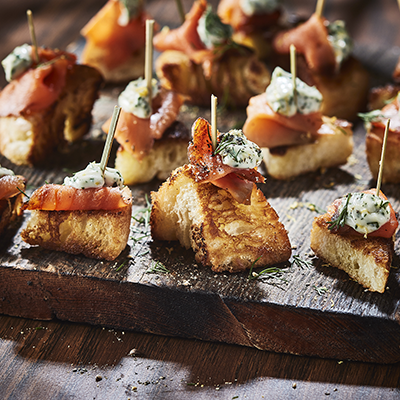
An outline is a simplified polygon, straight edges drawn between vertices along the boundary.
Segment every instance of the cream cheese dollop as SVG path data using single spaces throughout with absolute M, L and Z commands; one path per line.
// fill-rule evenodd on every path
M 339 65 L 352 53 L 353 43 L 345 27 L 345 23 L 341 19 L 327 24 L 328 34 L 328 39 L 331 44 L 335 54 L 335 58 L 338 65 Z
M 245 15 L 250 16 L 257 14 L 271 13 L 277 9 L 280 5 L 280 0 L 240 0 L 239 6 Z
M 4 176 L 9 176 L 9 175 L 13 176 L 16 174 L 10 169 L 8 169 L 4 167 L 3 168 L 0 164 L 0 178 Z
M 122 93 L 118 96 L 118 105 L 126 112 L 132 113 L 139 118 L 145 119 L 150 117 L 152 113 L 151 103 L 149 99 L 149 92 L 147 87 L 146 82 L 142 77 L 138 79 L 130 82 Z M 156 79 L 152 79 L 152 99 L 158 94 L 159 90 L 158 83 Z
M 100 167 L 100 163 L 92 162 L 83 170 L 76 173 L 71 177 L 66 177 L 64 180 L 64 185 L 73 187 L 79 189 L 93 188 L 106 187 L 112 187 L 117 186 L 123 189 L 124 183 L 123 178 L 120 172 L 114 168 L 106 167 L 103 175 Z
M 262 152 L 258 145 L 247 139 L 241 130 L 233 129 L 228 132 L 221 134 L 219 137 L 220 140 L 214 152 L 215 154 L 219 154 L 221 156 L 223 164 L 236 168 L 244 169 L 255 168 L 263 161 Z
M 375 231 L 389 221 L 390 217 L 390 210 L 389 201 L 385 200 L 374 194 L 362 193 L 352 193 L 347 205 L 347 211 L 344 223 L 360 233 L 366 235 Z M 338 211 L 342 212 L 346 202 L 342 200 L 341 204 Z
M 201 17 L 198 22 L 197 31 L 202 42 L 208 49 L 212 49 L 213 47 L 221 44 L 228 40 L 231 36 L 233 32 L 233 28 L 229 25 L 222 22 L 220 18 L 216 13 L 212 12 L 212 7 L 209 5 L 206 10 Z
M 22 45 L 17 47 L 1 62 L 5 72 L 5 77 L 8 82 L 11 82 L 12 80 L 17 78 L 30 68 L 33 62 L 32 56 L 31 52 L 32 50 L 31 46 L 27 44 Z
M 271 81 L 266 90 L 267 102 L 274 111 L 285 116 L 290 117 L 297 113 L 308 114 L 319 111 L 323 99 L 322 95 L 315 86 L 310 86 L 298 78 L 296 78 L 296 84 L 297 106 L 294 101 L 294 95 L 292 74 L 283 70 L 282 68 L 276 67 L 272 74 Z

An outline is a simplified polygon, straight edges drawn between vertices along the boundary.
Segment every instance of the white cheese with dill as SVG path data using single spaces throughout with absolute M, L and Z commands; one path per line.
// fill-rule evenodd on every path
M 10 175 L 14 176 L 15 175 L 13 171 L 10 169 L 4 168 L 6 167 L 1 167 L 1 164 L 0 167 L 0 178 L 4 176 L 8 176 Z
M 216 13 L 212 12 L 212 7 L 209 5 L 199 20 L 197 28 L 197 31 L 201 40 L 206 47 L 210 49 L 225 42 L 232 36 L 233 30 L 231 26 L 223 23 L 219 17 Z
M 352 193 L 348 202 L 346 216 L 344 223 L 360 233 L 366 235 L 375 231 L 389 221 L 390 217 L 390 210 L 389 201 L 383 199 L 373 194 L 363 193 Z M 341 204 L 338 211 L 341 213 L 347 201 L 342 200 Z
M 130 82 L 122 93 L 118 96 L 118 105 L 126 112 L 132 113 L 139 118 L 145 119 L 150 117 L 152 113 L 151 103 L 149 99 L 149 92 L 147 87 L 146 82 L 142 77 L 138 79 Z M 158 83 L 156 79 L 152 79 L 152 99 L 159 93 Z
M 315 86 L 310 86 L 296 77 L 296 86 L 297 104 L 295 104 L 292 74 L 283 70 L 282 68 L 276 67 L 272 75 L 270 84 L 266 90 L 268 104 L 277 113 L 290 117 L 297 113 L 308 114 L 319 111 L 323 99 L 322 95 Z
M 349 56 L 352 51 L 353 44 L 351 39 L 345 27 L 345 23 L 341 19 L 327 24 L 328 34 L 328 39 L 331 44 L 335 54 L 335 58 L 338 65 L 339 65 Z
M 71 177 L 66 177 L 64 180 L 64 185 L 73 187 L 79 189 L 106 187 L 112 187 L 117 186 L 123 189 L 124 183 L 123 178 L 120 172 L 114 168 L 106 167 L 103 175 L 100 167 L 100 163 L 92 162 L 83 170 L 76 173 Z
M 257 14 L 270 13 L 274 12 L 280 5 L 280 0 L 241 0 L 239 4 L 241 9 L 245 15 L 250 16 Z
M 8 82 L 11 82 L 12 80 L 17 78 L 30 68 L 33 62 L 32 56 L 31 52 L 32 50 L 31 46 L 27 44 L 22 45 L 17 47 L 1 62 L 5 72 L 5 77 Z
M 233 129 L 228 132 L 220 135 L 218 145 L 214 152 L 215 154 L 219 154 L 221 156 L 223 164 L 236 168 L 244 169 L 255 168 L 260 164 L 263 158 L 261 150 L 259 146 L 247 139 L 241 130 Z

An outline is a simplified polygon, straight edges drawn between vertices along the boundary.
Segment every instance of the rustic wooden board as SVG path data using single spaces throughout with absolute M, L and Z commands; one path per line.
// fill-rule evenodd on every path
M 340 359 L 392 363 L 400 361 L 399 258 L 395 257 L 386 292 L 381 294 L 367 292 L 343 272 L 323 264 L 310 254 L 309 235 L 315 213 L 306 204 L 313 204 L 323 209 L 336 198 L 348 192 L 360 190 L 373 186 L 365 158 L 363 127 L 359 123 L 355 129 L 355 150 L 351 162 L 346 166 L 306 175 L 289 182 L 277 181 L 271 178 L 261 187 L 287 229 L 293 248 L 293 254 L 308 262 L 300 266 L 292 261 L 283 266 L 280 277 L 263 280 L 249 280 L 248 273 L 234 274 L 216 274 L 196 263 L 192 252 L 183 250 L 178 243 L 163 243 L 151 240 L 148 227 L 133 220 L 131 236 L 127 248 L 115 262 L 103 262 L 29 246 L 21 241 L 19 234 L 26 222 L 27 215 L 19 226 L 10 229 L 0 242 L 0 313 L 36 319 L 56 319 L 159 334 L 238 344 L 273 351 Z M 94 127 L 86 140 L 54 155 L 46 167 L 37 168 L 17 167 L 0 156 L 0 164 L 28 178 L 28 193 L 45 182 L 60 183 L 67 174 L 85 167 L 88 162 L 100 159 L 103 143 L 100 126 L 110 116 L 121 87 L 109 87 L 104 89 L 94 109 Z M 133 214 L 138 217 L 146 204 L 146 196 L 160 185 L 159 180 L 133 188 L 134 206 Z M 219 126 L 222 131 L 244 122 L 245 112 L 222 112 Z M 189 128 L 197 116 L 209 117 L 209 111 L 185 106 L 180 118 Z M 396 210 L 400 210 L 400 190 L 398 185 L 384 185 L 383 189 Z M 166 274 L 150 272 L 159 262 L 169 270 Z M 364 61 L 374 63 L 374 54 L 370 52 Z M 399 238 L 394 249 L 400 255 Z

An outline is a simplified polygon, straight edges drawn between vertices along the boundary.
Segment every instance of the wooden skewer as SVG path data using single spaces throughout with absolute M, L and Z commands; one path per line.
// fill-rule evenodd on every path
M 106 140 L 101 159 L 100 164 L 100 168 L 103 175 L 107 165 L 111 150 L 112 142 L 114 137 L 117 124 L 121 110 L 121 107 L 120 107 L 116 105 L 114 108 L 109 130 Z
M 217 143 L 217 116 L 216 118 L 217 110 L 217 97 L 212 94 L 211 97 L 211 135 L 213 151 L 216 149 Z
M 178 10 L 179 15 L 182 23 L 186 22 L 185 21 L 185 15 L 183 7 L 182 2 L 181 0 L 175 0 Z
M 315 13 L 320 17 L 322 17 L 324 6 L 324 4 L 325 0 L 318 0 L 317 2 L 316 9 Z
M 28 25 L 29 27 L 31 39 L 34 50 L 35 58 L 35 62 L 38 63 L 39 63 L 39 58 L 37 42 L 35 33 L 33 21 L 32 12 L 31 10 L 27 10 Z
M 145 59 L 145 77 L 146 85 L 148 89 L 149 101 L 151 105 L 152 93 L 152 86 L 153 64 L 153 40 L 154 24 L 154 20 L 149 20 L 149 18 L 146 22 L 146 36 Z
M 293 86 L 293 90 L 294 104 L 297 112 L 297 98 L 296 79 L 296 48 L 292 43 L 290 46 L 290 66 L 292 77 Z
M 381 158 L 379 164 L 379 171 L 378 175 L 376 191 L 376 195 L 379 196 L 380 189 L 382 180 L 383 171 L 383 167 L 386 149 L 387 138 L 389 129 L 390 119 L 388 119 L 386 124 L 381 153 Z

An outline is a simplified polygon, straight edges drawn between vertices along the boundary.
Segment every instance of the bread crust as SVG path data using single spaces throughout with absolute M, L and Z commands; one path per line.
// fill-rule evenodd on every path
M 120 146 L 118 149 L 115 162 L 115 166 L 121 173 L 124 178 L 125 185 L 134 185 L 151 181 L 155 177 L 161 180 L 167 179 L 171 172 L 178 167 L 183 165 L 188 162 L 187 153 L 187 149 L 190 138 L 190 131 L 181 123 L 176 120 L 164 133 L 161 139 L 155 140 L 153 147 L 140 161 L 131 153 Z
M 73 65 L 68 71 L 64 88 L 58 100 L 47 108 L 36 112 L 25 112 L 18 116 L 0 117 L 0 152 L 15 164 L 20 165 L 35 165 L 45 163 L 48 155 L 60 145 L 80 139 L 89 131 L 92 120 L 92 112 L 93 105 L 98 96 L 98 91 L 103 81 L 99 72 L 91 67 L 80 65 Z
M 353 279 L 370 291 L 383 293 L 385 289 L 392 261 L 394 249 L 394 243 L 392 238 L 370 237 L 366 238 L 357 235 L 342 235 L 332 232 L 328 228 L 328 221 L 332 220 L 328 213 L 315 218 L 313 222 L 311 233 L 311 243 L 310 245 L 316 256 L 332 266 L 340 269 L 344 271 Z
M 6 230 L 8 226 L 22 216 L 23 210 L 22 212 L 23 196 L 25 196 L 21 193 L 8 199 L 0 199 L 0 235 Z M 25 190 L 22 187 L 21 190 Z
M 291 257 L 291 247 L 287 233 L 274 210 L 267 201 L 261 191 L 254 185 L 251 200 L 251 205 L 244 205 L 236 202 L 228 192 L 209 183 L 197 183 L 191 175 L 190 166 L 186 165 L 172 172 L 170 177 L 160 188 L 157 192 L 152 192 L 151 232 L 154 239 L 171 241 L 179 240 L 183 247 L 192 248 L 195 253 L 196 261 L 212 268 L 213 271 L 220 272 L 224 271 L 235 272 L 242 271 L 250 268 L 253 263 L 255 267 L 285 262 Z
M 132 203 L 128 206 L 117 210 L 103 211 L 51 211 L 35 210 L 31 212 L 31 216 L 25 229 L 20 233 L 23 240 L 31 245 L 37 245 L 50 250 L 62 251 L 73 254 L 82 254 L 89 258 L 113 260 L 123 251 L 126 246 L 129 237 L 132 209 Z

